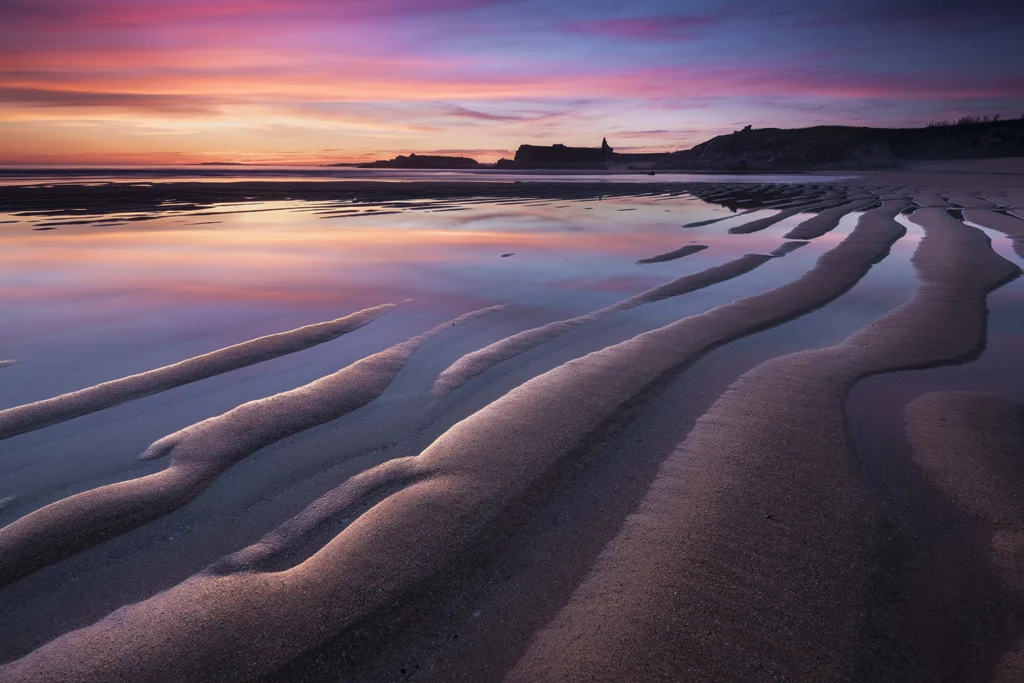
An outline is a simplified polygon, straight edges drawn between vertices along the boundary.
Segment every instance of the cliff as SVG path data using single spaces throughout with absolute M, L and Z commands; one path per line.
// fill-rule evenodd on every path
M 749 126 L 734 133 L 715 137 L 690 149 L 669 154 L 654 164 L 656 169 L 695 170 L 804 171 L 809 170 L 889 168 L 900 166 L 904 160 L 964 159 L 1024 156 L 1024 119 L 1002 121 L 974 121 L 917 128 L 890 129 L 861 127 L 825 126 L 797 129 L 753 129 Z
M 502 159 L 497 162 L 496 167 L 501 168 L 580 168 L 603 169 L 606 163 L 612 162 L 614 151 L 604 139 L 601 147 L 596 148 L 580 147 L 569 147 L 563 144 L 557 144 L 550 146 L 540 146 L 524 144 L 519 147 L 513 160 Z
M 502 159 L 497 162 L 496 167 L 508 169 L 594 169 L 603 170 L 614 164 L 652 164 L 666 156 L 666 153 L 654 154 L 631 154 L 616 153 L 604 138 L 600 147 L 570 147 L 563 144 L 557 144 L 549 146 L 540 146 L 524 144 L 519 147 L 513 160 Z

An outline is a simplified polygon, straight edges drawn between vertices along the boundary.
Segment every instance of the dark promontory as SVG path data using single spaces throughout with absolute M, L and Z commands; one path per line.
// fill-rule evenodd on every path
M 472 158 L 454 156 L 420 155 L 413 153 L 407 156 L 400 155 L 390 160 L 382 160 L 357 165 L 361 168 L 386 168 L 409 169 L 472 169 L 477 168 L 481 165 Z
M 782 171 L 847 170 L 901 167 L 906 161 L 992 158 L 1024 156 L 1024 119 L 966 117 L 954 122 L 935 123 L 923 128 L 885 128 L 826 126 L 792 129 L 746 127 L 733 133 L 717 136 L 690 149 L 668 153 L 643 154 L 617 153 L 604 140 L 601 147 L 571 147 L 561 144 L 549 146 L 521 145 L 513 160 L 503 159 L 496 163 L 497 168 L 512 169 L 750 171 L 769 172 Z
M 957 122 L 935 124 L 921 128 L 884 128 L 825 126 L 795 129 L 764 128 L 755 130 L 750 126 L 730 134 L 715 137 L 692 148 L 667 155 L 655 163 L 655 169 L 743 171 L 801 171 L 835 169 L 846 170 L 899 167 L 906 161 L 990 158 L 1024 156 L 1024 119 L 1005 120 L 968 118 Z
M 616 153 L 604 138 L 600 147 L 570 147 L 563 144 L 556 144 L 549 146 L 541 146 L 524 144 L 519 147 L 513 160 L 501 159 L 496 164 L 496 168 L 511 169 L 591 169 L 603 170 L 614 164 L 650 164 L 666 156 L 666 153 L 650 154 L 628 154 Z

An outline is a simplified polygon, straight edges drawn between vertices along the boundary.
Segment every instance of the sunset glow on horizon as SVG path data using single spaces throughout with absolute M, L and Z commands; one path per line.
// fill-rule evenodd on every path
M 941 2 L 866 2 L 855 10 L 841 2 L 723 3 L 655 0 L 545 3 L 534 0 L 180 0 L 171 4 L 139 0 L 6 0 L 0 4 L 0 164 L 172 164 L 222 161 L 277 164 L 359 162 L 413 152 L 470 156 L 484 162 L 512 156 L 519 143 L 597 145 L 604 136 L 621 151 L 671 151 L 747 125 L 790 127 L 825 124 L 914 126 L 967 114 L 1021 115 L 1024 110 L 1024 76 L 1020 71 L 1019 25 L 1024 11 L 1010 3 L 965 3 Z

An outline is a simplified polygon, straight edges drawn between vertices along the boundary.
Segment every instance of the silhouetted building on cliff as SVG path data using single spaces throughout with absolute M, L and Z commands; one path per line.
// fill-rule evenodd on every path
M 588 167 L 593 168 L 603 168 L 604 164 L 613 161 L 614 151 L 604 139 L 601 147 L 596 148 L 582 147 L 569 147 L 563 144 L 557 144 L 549 146 L 523 145 L 519 147 L 513 160 L 502 159 L 497 163 L 497 167 L 536 168 L 557 168 L 561 167 L 572 168 Z
M 497 168 L 544 169 L 604 169 L 613 164 L 622 164 L 636 162 L 652 163 L 664 154 L 617 154 L 604 138 L 600 147 L 569 147 L 563 144 L 557 144 L 549 146 L 523 145 L 519 147 L 513 160 L 501 159 L 496 164 Z

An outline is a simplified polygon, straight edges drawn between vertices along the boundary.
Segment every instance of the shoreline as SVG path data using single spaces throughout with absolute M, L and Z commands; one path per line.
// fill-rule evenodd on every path
M 710 680 L 911 678 L 977 670 L 1009 682 L 1021 670 L 1014 559 L 1024 554 L 1008 515 L 1019 494 L 1003 486 L 998 499 L 973 488 L 954 505 L 918 507 L 947 489 L 954 498 L 971 482 L 962 454 L 991 434 L 1010 462 L 1020 404 L 938 398 L 914 402 L 914 391 L 944 391 L 940 370 L 982 354 L 990 321 L 985 295 L 1018 273 L 1024 194 L 1016 177 L 917 171 L 829 182 L 445 183 L 191 183 L 21 189 L 13 199 L 35 206 L 7 235 L 43 249 L 86 231 L 21 232 L 26 224 L 93 225 L 105 241 L 104 225 L 137 217 L 125 235 L 152 235 L 150 219 L 240 212 L 236 225 L 271 223 L 291 248 L 290 213 L 269 214 L 257 203 L 289 194 L 316 234 L 345 234 L 353 223 L 318 221 L 364 206 L 372 230 L 414 215 L 416 229 L 463 225 L 454 210 L 475 210 L 491 222 L 527 215 L 524 232 L 552 224 L 566 252 L 644 225 L 658 240 L 626 241 L 583 268 L 600 288 L 584 297 L 559 299 L 558 280 L 537 291 L 557 304 L 541 309 L 478 291 L 412 317 L 406 305 L 350 336 L 321 338 L 305 317 L 266 358 L 263 332 L 185 355 L 182 365 L 257 343 L 243 364 L 233 357 L 107 406 L 3 440 L 3 466 L 23 488 L 0 491 L 8 584 L 0 586 L 0 609 L 12 617 L 0 630 L 0 681 L 87 677 L 353 680 L 477 680 L 483 683 L 578 679 L 651 681 L 688 675 Z M 898 384 L 914 418 L 913 456 L 938 462 L 933 486 L 871 459 L 910 455 L 867 451 L 852 432 L 849 396 L 878 377 Z M 501 238 L 465 254 L 470 269 L 520 285 L 541 263 L 538 247 Z M 1000 362 L 1009 363 L 1020 287 L 997 290 Z M 102 460 L 100 448 L 147 424 L 140 451 L 169 462 Z M 20 383 L 46 370 L 28 347 L 3 354 L 24 359 L 2 375 Z M 979 594 L 945 599 L 929 563 L 950 567 L 950 591 L 970 591 L 964 577 L 977 576 Z M 389 277 L 415 247 L 394 230 L 395 250 L 379 261 Z M 159 413 L 208 394 L 218 399 L 165 422 Z M 190 250 L 221 227 L 171 234 Z M 985 595 L 999 597 L 1001 622 L 983 625 Z M 918 388 L 898 378 L 919 366 L 937 374 Z M 263 374 L 304 367 L 315 366 L 262 387 Z M 877 417 L 902 435 L 903 408 Z M 998 503 L 998 516 L 989 515 L 969 505 L 987 497 Z M 51 459 L 69 472 L 37 483 Z M 989 366 L 978 387 L 999 394 Z M 437 255 L 464 248 L 447 234 Z M 243 402 L 231 397 L 247 382 L 256 386 Z M 114 507 L 81 505 L 111 493 Z M 378 293 L 377 304 L 406 296 Z M 941 648 L 946 636 L 968 644 Z

